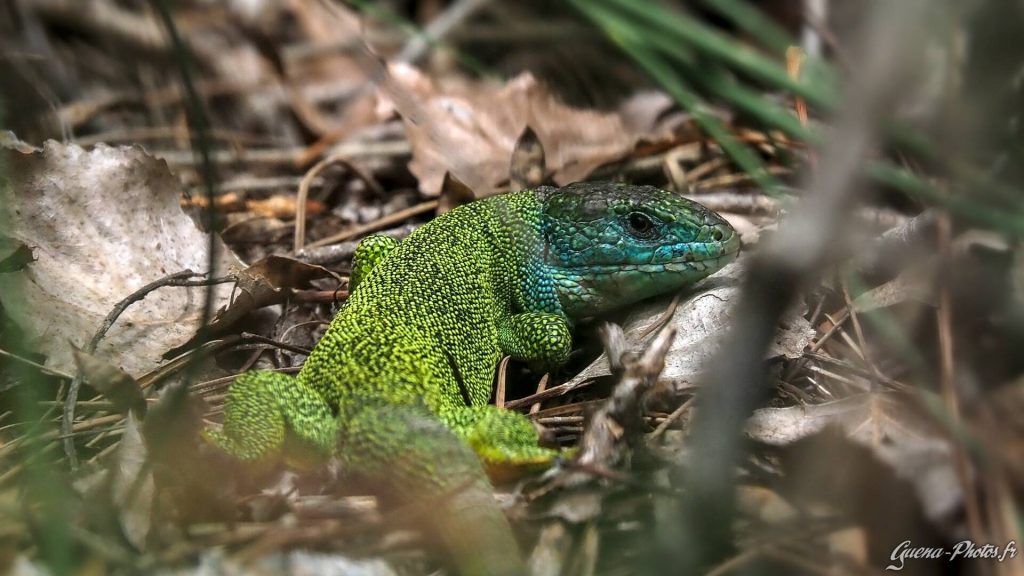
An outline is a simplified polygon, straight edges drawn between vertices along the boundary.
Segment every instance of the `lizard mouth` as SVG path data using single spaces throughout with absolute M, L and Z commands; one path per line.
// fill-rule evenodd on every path
M 720 241 L 708 242 L 691 242 L 662 246 L 654 250 L 649 257 L 636 261 L 609 262 L 569 267 L 565 270 L 595 274 L 609 274 L 621 272 L 659 273 L 666 272 L 714 272 L 734 260 L 739 254 L 741 247 L 739 236 L 735 231 L 730 230 Z

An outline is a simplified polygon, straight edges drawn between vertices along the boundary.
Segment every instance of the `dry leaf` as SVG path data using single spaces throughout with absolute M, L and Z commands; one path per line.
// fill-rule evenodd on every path
M 577 109 L 563 104 L 530 74 L 522 74 L 500 87 L 480 83 L 458 86 L 440 85 L 410 66 L 392 63 L 382 84 L 383 94 L 402 117 L 414 154 L 409 168 L 418 179 L 421 192 L 431 196 L 439 194 L 444 174 L 449 171 L 477 192 L 478 197 L 489 195 L 508 179 L 509 166 L 517 140 L 529 126 L 533 129 L 544 151 L 547 167 L 558 185 L 583 180 L 594 168 L 629 155 L 640 141 L 653 141 L 668 137 L 654 117 L 629 116 L 629 122 L 619 113 Z M 637 125 L 645 121 L 653 124 Z
M 437 211 L 438 215 L 442 214 L 451 210 L 456 207 L 473 201 L 476 199 L 474 191 L 467 186 L 456 177 L 449 173 L 446 173 L 443 178 Z
M 123 533 L 128 541 L 138 550 L 145 550 L 146 541 L 151 527 L 151 517 L 154 494 L 154 486 L 151 468 L 146 465 L 148 454 L 138 421 L 133 414 L 129 412 L 121 440 L 117 448 L 117 455 L 111 473 L 111 495 Z
M 140 147 L 110 147 L 102 145 L 88 151 L 73 145 L 66 146 L 50 141 L 40 153 L 9 155 L 12 178 L 0 191 L 0 204 L 6 209 L 10 225 L 5 234 L 33 248 L 37 260 L 20 272 L 0 275 L 0 301 L 11 316 L 34 339 L 39 351 L 47 355 L 47 365 L 66 371 L 74 368 L 70 343 L 83 349 L 114 305 L 139 288 L 155 280 L 186 269 L 207 270 L 209 239 L 179 207 L 180 187 L 165 163 L 150 156 Z M 164 351 L 191 339 L 197 330 L 207 289 L 203 287 L 176 287 L 157 290 L 125 310 L 94 353 L 134 376 L 156 368 Z M 223 271 L 237 262 L 219 242 L 216 269 Z M 224 305 L 231 287 L 222 286 L 213 290 L 214 305 Z
M 746 260 L 742 258 L 698 284 L 689 298 L 679 304 L 669 323 L 678 330 L 666 357 L 661 380 L 670 381 L 678 388 L 696 384 L 707 362 L 717 351 L 721 340 L 732 326 L 730 315 L 740 291 L 739 282 Z M 814 331 L 805 318 L 804 306 L 800 304 L 785 314 L 765 358 L 782 357 L 799 358 L 814 336 Z M 639 308 L 628 317 L 623 326 L 627 341 L 633 342 L 632 349 L 640 348 L 637 340 L 648 333 L 651 327 L 662 319 L 669 301 L 662 297 Z M 606 355 L 602 355 L 571 380 L 571 385 L 610 374 Z
M 850 439 L 870 449 L 877 458 L 892 467 L 900 477 L 914 484 L 928 518 L 937 519 L 945 518 L 960 505 L 963 493 L 952 462 L 952 450 L 948 441 L 931 422 L 920 414 L 919 409 L 894 393 L 868 393 L 818 405 L 759 409 L 747 423 L 746 434 L 753 439 L 767 444 L 782 446 L 821 432 L 831 425 L 840 426 Z
M 284 301 L 295 287 L 302 289 L 313 287 L 310 283 L 314 279 L 333 278 L 341 282 L 341 278 L 321 266 L 305 263 L 285 256 L 270 255 L 236 274 L 237 281 L 235 297 L 231 303 L 218 311 L 211 321 L 209 327 L 209 334 L 220 334 L 254 310 Z M 195 342 L 191 340 L 185 344 L 166 352 L 165 357 L 170 358 L 182 352 Z
M 510 188 L 512 192 L 536 187 L 542 184 L 546 171 L 545 153 L 542 144 L 534 131 L 528 125 L 517 140 L 512 156 L 509 172 Z
M 315 0 L 297 0 L 286 3 L 268 3 L 275 12 L 263 20 L 269 35 L 276 35 L 282 21 L 293 22 L 301 37 L 307 39 L 306 49 L 283 50 L 282 63 L 291 108 L 306 128 L 330 141 L 336 140 L 361 128 L 377 123 L 380 119 L 376 113 L 374 93 L 361 51 L 374 21 L 340 3 L 326 3 Z M 344 106 L 336 107 L 319 105 L 339 103 L 344 101 Z M 346 43 L 347 48 L 337 49 Z
M 32 249 L 26 245 L 18 243 L 17 247 L 0 260 L 0 274 L 14 272 L 22 270 L 27 266 L 36 260 Z
M 86 384 L 102 394 L 107 400 L 111 402 L 119 413 L 126 413 L 132 411 L 141 416 L 145 415 L 146 407 L 145 398 L 139 385 L 134 378 L 101 359 L 82 351 L 73 348 L 73 355 L 76 365 Z

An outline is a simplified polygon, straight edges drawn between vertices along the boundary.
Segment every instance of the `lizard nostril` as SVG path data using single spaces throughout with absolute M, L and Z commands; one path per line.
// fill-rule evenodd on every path
M 724 236 L 722 231 L 719 229 L 715 229 L 712 233 L 712 239 L 717 242 L 722 241 Z

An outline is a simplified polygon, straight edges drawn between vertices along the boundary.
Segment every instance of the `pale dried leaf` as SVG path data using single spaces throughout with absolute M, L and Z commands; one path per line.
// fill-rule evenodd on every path
M 186 269 L 203 272 L 207 268 L 209 239 L 179 207 L 180 187 L 165 163 L 148 155 L 141 147 L 100 147 L 90 150 L 48 142 L 40 153 L 9 155 L 13 176 L 8 186 L 0 187 L 0 200 L 10 224 L 4 234 L 32 247 L 37 261 L 18 273 L 0 275 L 0 303 L 34 340 L 39 351 L 47 355 L 47 365 L 66 371 L 74 369 L 70 343 L 83 349 L 114 305 L 139 288 L 155 280 Z M 207 288 L 161 288 L 128 308 L 100 343 L 95 354 L 134 376 L 156 368 L 163 352 L 188 340 L 196 332 Z M 224 271 L 237 262 L 221 245 L 216 270 Z M 214 289 L 214 305 L 226 304 L 230 286 Z
M 139 423 L 133 413 L 129 413 L 125 423 L 124 433 L 117 449 L 117 454 L 111 474 L 111 492 L 112 502 L 116 509 L 119 523 L 126 538 L 137 550 L 145 550 L 147 537 L 151 528 L 151 516 L 154 493 L 154 485 L 150 466 L 146 465 L 148 454 Z
M 723 337 L 732 326 L 731 313 L 740 289 L 739 280 L 743 273 L 745 259 L 741 259 L 706 279 L 697 285 L 689 298 L 679 304 L 669 323 L 676 328 L 676 335 L 666 357 L 661 380 L 671 382 L 677 387 L 686 387 L 696 384 L 709 359 L 716 353 Z M 806 311 L 802 302 L 784 315 L 766 357 L 798 358 L 814 336 L 814 331 L 804 317 Z M 623 324 L 623 329 L 632 349 L 641 348 L 639 338 L 647 334 L 655 323 L 661 321 L 668 306 L 668 299 L 658 299 L 636 309 Z M 601 356 L 570 381 L 575 384 L 610 374 L 606 354 Z
M 194 564 L 155 571 L 156 576 L 277 576 L 283 574 L 302 576 L 396 576 L 397 572 L 383 559 L 375 558 L 350 558 L 338 553 L 329 553 L 302 551 L 272 552 L 254 560 L 249 560 L 226 554 L 219 548 L 211 547 L 203 550 Z
M 962 497 L 961 486 L 953 466 L 951 445 L 935 426 L 919 412 L 919 408 L 903 400 L 902 396 L 892 393 L 866 393 L 817 405 L 759 409 L 747 423 L 746 434 L 753 439 L 771 445 L 784 446 L 822 431 L 828 426 L 840 426 L 850 439 L 869 448 L 878 459 L 892 467 L 900 477 L 913 484 L 929 518 L 943 518 L 958 507 Z

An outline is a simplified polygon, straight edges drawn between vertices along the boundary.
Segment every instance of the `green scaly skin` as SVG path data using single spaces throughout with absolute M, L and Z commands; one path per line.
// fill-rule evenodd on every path
M 678 290 L 718 270 L 738 254 L 739 237 L 725 221 L 702 206 L 656 188 L 604 183 L 581 183 L 558 189 L 547 187 L 489 198 L 461 206 L 433 220 L 401 242 L 375 235 L 362 242 L 355 256 L 351 295 L 295 378 L 261 370 L 241 375 L 228 392 L 223 431 L 207 431 L 209 439 L 244 461 L 276 461 L 293 453 L 338 456 L 350 472 L 373 480 L 383 493 L 405 499 L 437 498 L 444 506 L 428 522 L 464 574 L 512 574 L 524 571 L 509 525 L 496 504 L 480 463 L 494 466 L 547 463 L 558 453 L 539 446 L 537 430 L 524 415 L 489 405 L 496 365 L 505 353 L 542 369 L 561 365 L 571 352 L 571 322 L 662 293 Z

